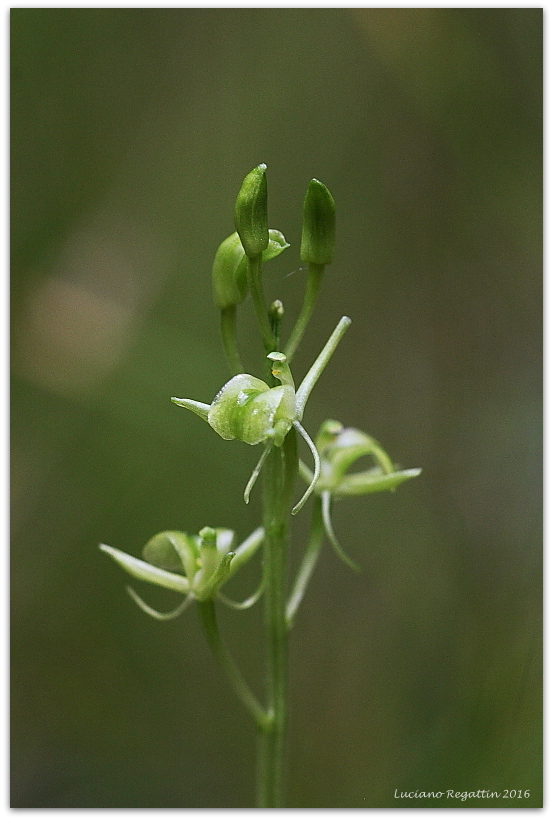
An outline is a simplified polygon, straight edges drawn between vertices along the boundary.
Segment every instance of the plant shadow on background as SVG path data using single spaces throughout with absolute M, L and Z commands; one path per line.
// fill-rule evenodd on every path
M 406 466 L 422 465 L 425 472 L 406 491 L 336 506 L 334 525 L 362 572 L 354 575 L 326 548 L 297 619 L 291 642 L 290 807 L 415 807 L 394 791 L 530 791 L 529 798 L 469 799 L 455 807 L 537 807 L 542 802 L 541 677 L 542 9 L 11 9 L 12 309 L 12 807 L 40 808 L 247 807 L 253 805 L 254 744 L 249 725 L 201 639 L 199 623 L 190 616 L 161 626 L 138 611 L 96 547 L 102 541 L 137 555 L 152 533 L 169 528 L 196 531 L 215 518 L 243 534 L 257 526 L 257 510 L 242 503 L 243 485 L 257 458 L 248 448 L 228 448 L 206 425 L 186 423 L 170 396 L 211 396 L 227 377 L 211 297 L 210 271 L 215 248 L 233 229 L 231 204 L 244 173 L 262 158 L 271 168 L 271 221 L 299 248 L 298 214 L 309 177 L 325 179 L 338 205 L 337 247 L 317 309 L 318 317 L 296 353 L 297 372 L 305 372 L 344 312 L 354 321 L 309 403 L 310 428 L 335 415 L 372 434 Z M 258 688 L 261 639 L 256 612 L 226 614 L 221 626 L 253 686 Z M 306 273 L 285 254 L 272 262 L 266 282 L 268 296 L 299 307 Z M 258 567 L 249 566 L 228 587 L 236 599 L 256 585 Z M 169 608 L 174 598 L 162 589 L 151 605 Z M 416 807 L 451 807 L 446 799 L 416 801 Z M 301 520 L 294 522 L 295 542 L 306 536 Z

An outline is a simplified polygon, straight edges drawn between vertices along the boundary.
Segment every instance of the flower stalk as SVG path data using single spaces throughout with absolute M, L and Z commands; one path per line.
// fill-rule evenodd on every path
M 227 676 L 237 696 L 253 717 L 260 731 L 264 732 L 269 731 L 273 723 L 273 718 L 261 705 L 249 687 L 235 663 L 227 647 L 223 642 L 220 634 L 216 617 L 214 600 L 210 598 L 198 604 L 201 622 L 208 644 L 214 656 Z

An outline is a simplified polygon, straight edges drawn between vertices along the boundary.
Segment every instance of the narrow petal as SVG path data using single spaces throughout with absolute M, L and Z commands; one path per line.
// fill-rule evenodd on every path
M 273 445 L 271 440 L 266 445 L 248 481 L 244 491 L 244 500 L 247 505 L 249 503 L 250 493 L 254 486 L 261 471 L 263 465 Z
M 216 596 L 226 605 L 235 610 L 243 610 L 251 608 L 259 599 L 264 589 L 264 583 L 262 581 L 259 587 L 253 594 L 243 601 L 237 602 L 229 598 L 219 591 Z

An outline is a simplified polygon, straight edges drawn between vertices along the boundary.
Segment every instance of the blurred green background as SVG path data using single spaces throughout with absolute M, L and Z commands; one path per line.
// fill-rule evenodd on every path
M 368 431 L 404 467 L 423 467 L 422 476 L 391 494 L 347 500 L 336 506 L 334 524 L 344 547 L 364 568 L 354 575 L 326 548 L 291 639 L 290 807 L 533 807 L 541 805 L 541 595 L 542 9 L 11 9 L 12 311 L 12 806 L 34 808 L 252 807 L 255 732 L 204 645 L 194 610 L 168 625 L 149 620 L 126 596 L 124 574 L 96 548 L 101 541 L 137 555 L 152 533 L 170 528 L 194 531 L 207 524 L 233 527 L 242 538 L 258 523 L 259 495 L 246 508 L 240 496 L 258 451 L 217 437 L 206 424 L 170 404 L 171 394 L 210 401 L 227 377 L 210 290 L 210 265 L 219 242 L 234 230 L 231 209 L 242 178 L 258 162 L 268 163 L 270 225 L 283 231 L 293 246 L 266 270 L 267 294 L 284 300 L 289 328 L 304 292 L 298 252 L 304 189 L 313 175 L 327 183 L 337 202 L 338 243 L 316 314 L 295 361 L 300 378 L 343 313 L 354 321 L 310 401 L 304 424 L 313 433 L 327 416 Z M 261 688 L 259 607 L 248 613 L 222 613 L 222 628 L 255 688 Z M 531 790 L 529 799 L 401 801 L 393 790 Z M 228 588 L 236 597 L 255 588 L 260 567 L 252 566 Z M 295 520 L 292 564 L 297 563 L 308 516 Z M 260 375 L 261 350 L 255 341 L 245 357 L 248 370 Z M 168 610 L 175 599 L 151 587 L 147 600 Z M 242 309 L 244 343 L 254 330 L 249 303 Z

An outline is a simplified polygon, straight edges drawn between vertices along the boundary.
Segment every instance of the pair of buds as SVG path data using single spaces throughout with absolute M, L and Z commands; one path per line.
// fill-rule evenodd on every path
M 221 243 L 215 256 L 212 269 L 213 296 L 216 307 L 223 311 L 232 308 L 244 300 L 248 292 L 247 268 L 249 259 L 260 256 L 263 263 L 272 260 L 290 246 L 281 231 L 268 228 L 267 211 L 266 165 L 262 164 L 252 170 L 244 180 L 235 205 L 235 223 L 237 230 Z M 313 178 L 308 186 L 303 205 L 303 219 L 300 249 L 300 258 L 303 263 L 321 265 L 329 264 L 333 258 L 335 238 L 335 208 L 332 196 L 324 184 Z

